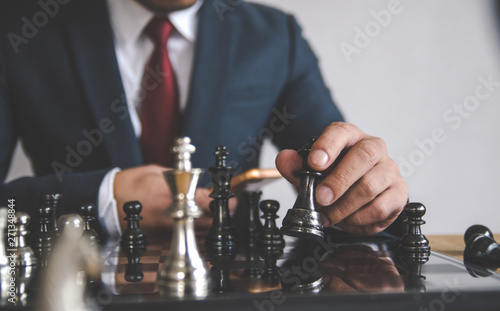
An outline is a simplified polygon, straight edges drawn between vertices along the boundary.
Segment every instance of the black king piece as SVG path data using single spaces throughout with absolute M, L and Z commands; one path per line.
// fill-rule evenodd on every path
M 216 158 L 216 166 L 207 168 L 213 185 L 213 191 L 209 196 L 214 199 L 211 205 L 213 208 L 213 221 L 208 233 L 206 242 L 208 251 L 227 255 L 235 253 L 237 249 L 238 238 L 236 230 L 231 223 L 228 204 L 229 198 L 234 196 L 230 191 L 230 185 L 233 172 L 233 168 L 227 166 L 227 156 L 228 154 L 226 146 L 217 146 L 214 154 Z
M 298 195 L 295 203 L 293 207 L 289 209 L 282 223 L 281 232 L 286 235 L 298 237 L 317 238 L 324 238 L 323 227 L 320 220 L 320 214 L 315 211 L 315 202 L 314 195 L 317 183 L 323 176 L 323 174 L 312 169 L 308 163 L 308 157 L 312 146 L 318 138 L 312 137 L 308 143 L 298 150 L 299 155 L 301 155 L 303 159 L 302 169 L 295 173 L 300 179 L 300 183 Z

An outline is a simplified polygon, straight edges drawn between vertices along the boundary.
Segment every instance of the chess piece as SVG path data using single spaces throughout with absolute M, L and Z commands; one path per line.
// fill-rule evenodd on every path
M 236 252 L 231 252 L 235 248 L 229 249 L 223 249 L 215 247 L 216 248 L 207 248 L 207 252 L 210 258 L 210 261 L 212 265 L 211 273 L 211 277 L 213 281 L 213 292 L 219 294 L 224 294 L 230 292 L 232 289 L 230 278 L 231 265 L 236 255 Z
M 464 242 L 467 244 L 471 237 L 477 234 L 483 235 L 491 238 L 494 239 L 493 233 L 486 226 L 480 225 L 474 225 L 469 227 L 466 231 L 464 235 Z
M 246 252 L 246 258 L 249 265 L 243 272 L 243 277 L 258 278 L 262 276 L 262 267 L 259 255 L 259 250 L 257 246 L 257 242 L 258 236 L 263 226 L 260 220 L 259 213 L 259 205 L 262 192 L 260 191 L 247 191 L 243 193 L 244 202 L 246 202 L 247 212 L 247 224 L 244 233 L 245 244 L 248 245 Z
M 140 202 L 136 201 L 131 201 L 125 203 L 123 207 L 126 217 L 124 218 L 127 222 L 127 227 L 122 234 L 121 239 L 121 245 L 123 250 L 136 248 L 139 249 L 145 249 L 147 242 L 145 236 L 143 232 L 139 226 L 139 221 L 143 218 L 139 215 L 142 210 L 142 206 Z
M 63 230 L 66 228 L 72 228 L 68 230 L 74 230 L 83 234 L 84 230 L 84 222 L 82 217 L 78 214 L 66 214 L 59 217 L 57 224 L 59 231 Z
M 208 232 L 206 240 L 207 248 L 212 249 L 220 249 L 221 252 L 234 253 L 238 245 L 238 238 L 236 230 L 231 223 L 228 204 L 229 198 L 234 196 L 230 191 L 230 185 L 233 169 L 227 166 L 226 162 L 228 153 L 226 146 L 217 146 L 215 151 L 216 161 L 216 166 L 207 168 L 211 178 L 214 190 L 209 196 L 214 199 L 210 206 L 213 207 L 213 219 L 212 224 Z
M 262 229 L 263 226 L 260 220 L 259 213 L 259 205 L 262 192 L 260 191 L 247 191 L 243 193 L 244 200 L 246 203 L 247 211 L 248 215 L 243 237 L 245 242 L 244 244 L 248 246 L 246 250 L 246 258 L 249 265 L 243 272 L 243 276 L 253 278 L 259 278 L 262 274 L 262 270 L 257 243 L 258 235 Z
M 14 249 L 13 253 L 15 254 L 15 266 L 16 300 L 16 305 L 25 305 L 27 297 L 27 288 L 33 278 L 37 265 L 37 259 L 35 254 L 27 242 L 27 236 L 29 232 L 27 229 L 30 219 L 29 215 L 23 212 L 16 212 L 14 223 L 15 229 L 13 234 L 14 236 L 14 241 L 12 246 L 9 245 L 9 248 Z
M 95 218 L 96 207 L 92 202 L 88 202 L 86 203 L 82 203 L 79 207 L 78 211 L 83 220 L 84 230 L 83 234 L 89 241 L 92 246 L 98 246 L 99 242 L 98 234 L 97 233 L 93 226 Z
M 464 238 L 466 245 L 464 252 L 464 263 L 466 266 L 469 273 L 475 277 L 484 277 L 492 275 L 494 271 L 500 267 L 500 245 L 495 241 L 492 233 L 487 227 L 480 225 L 474 225 L 469 228 L 464 235 Z
M 410 202 L 404 206 L 404 211 L 408 219 L 404 221 L 408 224 L 408 231 L 402 238 L 400 242 L 399 249 L 400 258 L 405 266 L 406 270 L 405 277 L 405 290 L 413 292 L 425 292 L 426 288 L 424 283 L 425 277 L 421 272 L 423 264 L 424 264 L 429 260 L 430 254 L 430 249 L 429 242 L 425 236 L 421 232 L 421 225 L 425 224 L 425 221 L 421 218 L 425 215 L 426 209 L 424 205 L 420 203 L 414 203 Z
M 246 228 L 244 236 L 245 243 L 250 247 L 254 246 L 256 242 L 258 234 L 262 228 L 262 224 L 260 220 L 259 213 L 259 204 L 262 193 L 261 191 L 245 191 L 243 194 L 243 198 L 247 205 L 248 213 Z
M 7 301 L 9 297 L 9 285 L 10 281 L 9 270 L 9 261 L 6 253 L 6 249 L 5 244 L 7 240 L 5 235 L 7 227 L 8 217 L 8 212 L 7 208 L 0 208 L 0 306 L 7 304 Z
M 264 226 L 260 231 L 256 242 L 264 262 L 265 267 L 262 276 L 262 278 L 268 281 L 271 286 L 276 286 L 279 282 L 281 275 L 276 265 L 277 260 L 283 253 L 285 242 L 282 234 L 276 225 L 277 213 L 279 209 L 279 203 L 274 200 L 265 200 L 260 203 L 260 209 L 263 213 L 262 217 L 265 221 Z
M 38 212 L 38 218 L 39 230 L 33 234 L 31 246 L 37 256 L 38 261 L 42 269 L 47 266 L 49 257 L 52 251 L 54 240 L 54 232 L 50 230 L 53 229 L 53 211 L 52 206 L 44 204 L 39 207 Z
M 260 217 L 265 220 L 264 226 L 260 231 L 258 235 L 257 244 L 260 247 L 273 248 L 283 248 L 285 243 L 283 237 L 283 235 L 277 227 L 276 224 L 276 220 L 279 216 L 277 214 L 279 207 L 279 203 L 274 200 L 265 200 L 260 203 L 260 209 L 264 214 Z
M 204 212 L 195 204 L 195 191 L 203 169 L 192 168 L 190 159 L 195 150 L 188 137 L 177 139 L 173 150 L 176 160 L 175 169 L 164 172 L 164 176 L 171 190 L 173 202 L 165 212 L 166 216 L 174 218 L 171 248 L 169 254 L 158 275 L 160 295 L 181 298 L 188 296 L 205 297 L 208 293 L 210 282 L 210 276 L 204 260 L 200 256 L 196 243 L 194 227 L 194 218 L 200 217 Z
M 141 268 L 140 259 L 143 253 L 144 253 L 144 249 L 138 248 L 127 248 L 123 249 L 128 261 L 125 272 L 124 277 L 126 281 L 131 282 L 139 282 L 143 279 L 144 275 Z
M 52 220 L 51 226 L 47 227 L 49 232 L 54 232 L 54 236 L 57 236 L 58 229 L 57 216 L 57 210 L 61 200 L 62 200 L 63 196 L 62 194 L 45 194 L 41 196 L 42 205 L 46 207 L 50 207 L 52 214 L 51 218 Z
M 424 205 L 420 203 L 408 203 L 404 208 L 404 212 L 408 218 L 406 222 L 408 225 L 408 233 L 402 237 L 399 248 L 401 259 L 406 262 L 426 263 L 429 260 L 430 252 L 429 242 L 425 236 L 421 232 L 421 225 L 425 224 L 425 221 L 421 218 L 425 215 L 426 209 Z
M 44 311 L 90 310 L 97 310 L 97 305 L 89 305 L 93 299 L 86 299 L 85 295 L 89 279 L 96 279 L 100 278 L 101 262 L 97 249 L 90 245 L 90 241 L 86 238 L 82 238 L 85 224 L 81 216 L 74 214 L 60 216 L 58 223 L 60 235 L 56 244 L 50 261 L 40 287 L 39 291 L 38 300 L 36 304 L 37 310 Z
M 312 169 L 308 163 L 308 157 L 312 146 L 317 139 L 312 137 L 307 144 L 298 150 L 299 155 L 303 158 L 302 169 L 296 172 L 296 176 L 300 178 L 300 184 L 297 198 L 293 207 L 289 209 L 283 221 L 281 230 L 283 234 L 296 237 L 319 238 L 323 238 L 324 234 L 319 213 L 315 211 L 315 200 L 314 195 L 318 180 L 322 178 L 323 174 Z
M 288 257 L 281 265 L 281 278 L 280 280 L 282 289 L 287 292 L 292 292 L 295 294 L 316 294 L 322 291 L 324 286 L 324 281 L 323 272 L 321 268 L 321 263 L 329 259 L 331 255 L 338 253 L 338 248 L 325 249 L 322 245 L 319 240 L 301 239 L 297 239 L 289 253 L 293 253 L 293 256 Z M 303 269 L 307 266 L 312 268 Z M 346 269 L 339 269 L 344 271 Z
M 299 257 L 288 260 L 282 265 L 281 286 L 284 291 L 293 292 L 297 294 L 315 294 L 322 291 L 324 284 L 324 278 L 319 268 L 309 271 L 302 269 L 304 262 L 307 262 L 308 258 L 311 258 L 311 254 L 307 255 L 303 252 L 298 252 Z

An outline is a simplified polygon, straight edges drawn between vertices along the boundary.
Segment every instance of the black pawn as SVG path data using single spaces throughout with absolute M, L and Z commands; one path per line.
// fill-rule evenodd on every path
M 465 233 L 464 238 L 466 245 L 464 252 L 464 262 L 469 272 L 472 276 L 479 277 L 479 276 L 484 277 L 492 275 L 494 271 L 500 267 L 500 245 L 494 240 L 493 235 L 487 227 L 480 225 L 473 225 Z
M 274 200 L 265 200 L 260 203 L 260 209 L 264 214 L 260 217 L 265 220 L 264 226 L 260 231 L 258 235 L 257 244 L 261 249 L 263 247 L 268 248 L 283 248 L 285 243 L 283 237 L 283 235 L 277 227 L 276 224 L 276 220 L 279 216 L 277 214 L 279 207 L 279 203 Z
M 261 256 L 264 260 L 264 271 L 262 275 L 262 278 L 268 281 L 271 286 L 278 285 L 280 281 L 281 275 L 276 263 L 278 258 L 282 255 L 285 244 L 282 234 L 276 225 L 277 213 L 279 209 L 279 203 L 274 200 L 265 200 L 260 203 L 260 208 L 264 215 L 260 217 L 265 220 L 264 226 L 258 234 L 257 245 L 260 251 Z
M 418 264 L 423 264 L 429 260 L 430 254 L 430 248 L 428 239 L 421 233 L 421 225 L 425 224 L 425 221 L 421 218 L 426 214 L 426 209 L 424 205 L 420 203 L 408 203 L 404 208 L 404 212 L 409 219 L 405 220 L 408 225 L 408 233 L 403 236 L 400 242 L 399 250 L 401 259 L 405 262 L 411 264 L 413 263 Z
M 464 242 L 467 244 L 471 237 L 477 234 L 480 234 L 491 238 L 494 239 L 493 234 L 486 226 L 480 225 L 474 225 L 469 227 L 466 231 L 464 235 Z
M 125 280 L 129 282 L 139 282 L 143 279 L 144 275 L 141 268 L 140 259 L 145 250 L 138 248 L 126 248 L 123 250 L 128 260 L 128 264 L 127 264 L 124 276 Z
M 58 208 L 62 199 L 63 199 L 63 195 L 61 194 L 44 194 L 41 198 L 42 204 L 43 206 L 50 207 L 52 212 L 51 220 L 52 219 L 51 225 L 49 229 L 50 232 L 54 232 L 55 237 L 58 233 L 57 214 L 57 212 Z
M 43 268 L 47 266 L 50 255 L 52 251 L 53 246 L 54 238 L 53 232 L 50 231 L 53 225 L 52 220 L 52 207 L 45 205 L 41 205 L 38 210 L 38 224 L 39 230 L 33 235 L 31 244 L 32 248 L 36 255 L 41 267 Z
M 126 214 L 125 220 L 127 221 L 127 229 L 122 233 L 121 242 L 122 249 L 144 249 L 146 246 L 146 239 L 144 234 L 139 226 L 139 221 L 143 218 L 139 215 L 142 210 L 142 206 L 140 202 L 136 201 L 131 201 L 124 204 L 123 209 Z
M 230 191 L 230 185 L 233 169 L 227 166 L 227 156 L 228 154 L 226 146 L 217 146 L 215 151 L 216 165 L 208 168 L 209 173 L 214 189 L 210 196 L 213 200 L 210 205 L 213 213 L 213 219 L 212 224 L 207 234 L 206 243 L 208 249 L 215 253 L 221 253 L 231 254 L 237 252 L 238 242 L 238 236 L 236 230 L 231 223 L 228 203 L 230 198 L 234 196 Z
M 316 212 L 314 195 L 317 183 L 323 176 L 323 174 L 312 169 L 308 163 L 308 157 L 312 146 L 317 138 L 313 137 L 307 144 L 297 151 L 303 160 L 302 169 L 296 172 L 296 176 L 300 178 L 300 184 L 297 198 L 293 207 L 289 209 L 283 221 L 281 230 L 283 234 L 297 237 L 314 238 L 316 239 L 324 237 L 323 228 L 321 221 L 320 214 Z
M 99 240 L 98 235 L 95 229 L 94 230 L 94 225 L 96 209 L 94 204 L 90 202 L 84 203 L 79 206 L 78 211 L 83 220 L 84 224 L 84 236 L 86 236 L 90 242 L 92 246 L 96 246 L 99 244 Z

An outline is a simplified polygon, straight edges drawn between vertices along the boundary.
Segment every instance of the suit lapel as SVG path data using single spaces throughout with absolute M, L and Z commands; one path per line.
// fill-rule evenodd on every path
M 109 157 L 110 165 L 124 168 L 142 164 L 142 158 L 140 150 L 128 112 L 127 104 L 115 53 L 112 30 L 110 25 L 107 6 L 105 0 L 99 1 L 86 1 L 74 2 L 72 7 L 66 7 L 69 11 L 64 21 L 67 34 L 67 41 L 75 62 L 76 69 L 81 81 L 86 99 L 89 105 L 97 128 L 108 119 L 113 123 L 109 128 L 113 129 L 108 133 L 104 133 L 103 143 Z
M 228 20 L 222 22 L 210 2 L 205 0 L 199 12 L 199 18 L 196 49 L 187 107 L 184 116 L 183 129 L 182 133 L 190 137 L 199 151 L 211 151 L 217 143 L 208 138 L 217 137 L 218 129 L 217 122 L 220 109 L 221 99 L 231 55 L 231 26 Z M 202 152 L 196 152 L 193 159 L 198 163 L 203 163 L 202 158 L 210 157 Z

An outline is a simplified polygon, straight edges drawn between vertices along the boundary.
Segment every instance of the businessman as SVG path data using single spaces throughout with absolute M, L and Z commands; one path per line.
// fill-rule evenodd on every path
M 172 199 L 161 173 L 172 165 L 165 152 L 170 144 L 157 144 L 178 135 L 189 135 L 197 149 L 192 162 L 197 167 L 212 166 L 214 145 L 228 145 L 232 165 L 239 172 L 258 165 L 258 155 L 263 139 L 268 136 L 282 150 L 276 159 L 277 167 L 284 177 L 297 187 L 298 181 L 292 174 L 301 167 L 301 160 L 295 150 L 311 136 L 319 136 L 308 159 L 312 168 L 325 172 L 326 177 L 319 183 L 315 196 L 326 222 L 356 234 L 372 234 L 383 230 L 396 219 L 408 197 L 408 190 L 394 161 L 388 156 L 384 141 L 366 134 L 354 125 L 345 123 L 321 77 L 315 57 L 293 17 L 270 8 L 241 1 L 179 0 L 57 0 L 26 1 L 6 1 L 0 5 L 0 178 L 5 181 L 15 144 L 20 139 L 36 174 L 3 184 L 0 189 L 0 203 L 14 196 L 19 207 L 33 214 L 40 194 L 59 192 L 65 195 L 63 212 L 74 210 L 79 201 L 97 201 L 101 228 L 111 234 L 119 234 L 124 225 L 121 207 L 125 201 L 138 200 L 143 203 L 143 227 L 152 233 L 170 225 L 162 213 Z M 206 208 L 208 204 L 208 190 L 199 188 L 196 199 Z

